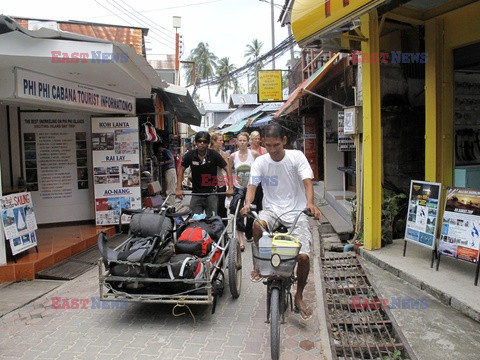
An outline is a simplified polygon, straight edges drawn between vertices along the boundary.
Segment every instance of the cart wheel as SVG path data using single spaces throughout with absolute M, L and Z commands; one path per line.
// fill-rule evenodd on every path
M 228 267 L 229 285 L 231 294 L 234 299 L 238 298 L 240 294 L 241 289 L 242 275 L 242 261 L 241 256 L 240 245 L 237 238 L 233 237 L 230 241 L 229 247 L 230 249 L 228 256 Z

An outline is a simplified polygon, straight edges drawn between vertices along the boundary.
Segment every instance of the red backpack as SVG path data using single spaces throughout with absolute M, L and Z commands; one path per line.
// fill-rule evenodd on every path
M 192 254 L 197 256 L 202 257 L 210 253 L 212 246 L 212 239 L 207 232 L 207 231 L 200 227 L 189 227 L 183 231 L 175 245 L 175 252 L 179 254 Z

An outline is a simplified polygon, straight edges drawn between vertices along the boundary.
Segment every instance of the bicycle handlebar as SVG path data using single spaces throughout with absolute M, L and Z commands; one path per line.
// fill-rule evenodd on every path
M 302 214 L 304 214 L 310 217 L 313 217 L 314 215 L 309 208 L 306 208 L 302 210 L 295 210 L 299 212 L 298 213 L 295 218 L 289 231 L 287 234 L 290 235 L 292 234 L 293 230 L 296 226 L 298 220 Z M 247 213 L 248 215 L 252 215 L 262 229 L 262 230 L 266 232 L 271 236 L 273 236 L 273 233 L 269 231 L 265 228 L 261 222 L 258 213 L 254 210 L 256 210 L 256 205 L 252 204 L 251 203 L 250 208 L 250 209 Z M 280 219 L 281 217 L 282 216 L 277 217 Z

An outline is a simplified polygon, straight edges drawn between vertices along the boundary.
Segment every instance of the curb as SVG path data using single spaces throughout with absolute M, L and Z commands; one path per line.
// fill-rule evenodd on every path
M 426 292 L 438 300 L 445 305 L 449 306 L 460 312 L 466 316 L 480 323 L 480 312 L 474 309 L 463 301 L 461 301 L 454 297 L 449 295 L 438 289 L 420 280 L 414 276 L 406 273 L 375 257 L 361 248 L 360 251 L 360 255 L 366 260 L 391 273 L 397 277 Z
M 319 322 L 320 337 L 320 342 L 322 350 L 323 359 L 332 359 L 331 353 L 330 340 L 327 327 L 327 321 L 325 311 L 325 306 L 322 289 L 322 284 L 320 274 L 320 264 L 322 253 L 322 242 L 319 230 L 319 223 L 309 219 L 310 228 L 312 236 L 313 252 L 313 258 L 312 256 L 313 264 L 313 279 L 315 286 L 315 293 L 317 304 L 316 311 Z

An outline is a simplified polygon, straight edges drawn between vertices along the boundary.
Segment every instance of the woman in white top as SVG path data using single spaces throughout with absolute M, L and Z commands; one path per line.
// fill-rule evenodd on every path
M 234 194 L 233 198 L 236 198 L 236 195 L 241 192 L 243 193 L 240 208 L 242 208 L 245 195 L 249 180 L 251 166 L 255 159 L 259 155 L 257 151 L 248 149 L 249 134 L 245 132 L 241 132 L 237 137 L 237 146 L 238 150 L 230 155 L 229 160 L 229 166 L 234 169 Z M 245 247 L 245 219 L 239 216 L 237 219 L 237 236 L 240 242 L 241 251 L 244 251 Z

